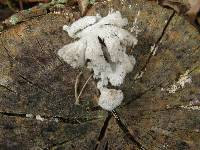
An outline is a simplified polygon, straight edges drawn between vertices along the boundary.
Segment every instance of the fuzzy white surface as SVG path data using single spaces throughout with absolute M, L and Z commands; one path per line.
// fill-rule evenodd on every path
M 111 111 L 121 104 L 123 99 L 123 92 L 120 90 L 112 89 L 102 88 L 104 89 L 100 90 L 101 93 L 98 104 L 104 109 L 106 110 Z
M 95 79 L 99 79 L 97 86 L 101 92 L 100 100 L 99 105 L 103 108 L 107 110 L 104 104 L 111 104 L 113 106 L 108 106 L 108 108 L 116 108 L 120 102 L 116 99 L 116 105 L 112 104 L 115 101 L 112 97 L 118 98 L 119 97 L 123 99 L 120 93 L 124 94 L 119 90 L 114 90 L 116 94 L 114 94 L 106 88 L 109 82 L 114 86 L 118 86 L 122 84 L 127 73 L 132 71 L 136 61 L 134 57 L 126 54 L 126 47 L 132 47 L 137 44 L 137 39 L 131 34 L 126 30 L 122 28 L 127 25 L 129 21 L 125 18 L 122 18 L 121 13 L 117 11 L 109 14 L 105 17 L 98 16 L 88 16 L 80 19 L 75 22 L 70 26 L 64 26 L 63 29 L 68 32 L 69 36 L 73 38 L 78 40 L 65 46 L 58 51 L 58 55 L 64 59 L 70 65 L 75 68 L 81 66 L 87 65 L 87 68 L 93 70 Z M 103 103 L 106 97 L 112 99 L 112 102 L 108 99 Z M 101 44 L 103 40 L 104 45 Z M 112 91 L 114 89 L 109 89 Z

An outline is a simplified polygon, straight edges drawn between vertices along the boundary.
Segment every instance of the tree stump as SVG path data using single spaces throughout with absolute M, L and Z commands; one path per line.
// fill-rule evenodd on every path
M 58 49 L 73 41 L 62 29 L 62 26 L 71 23 L 80 16 L 75 5 L 75 9 L 71 10 L 64 8 L 68 14 L 64 13 L 53 13 L 47 12 L 39 16 L 35 16 L 10 27 L 0 33 L 0 106 L 0 149 L 75 149 L 79 150 L 98 149 L 140 149 L 123 132 L 118 125 L 113 117 L 107 112 L 98 107 L 96 103 L 97 96 L 95 81 L 91 79 L 81 97 L 81 105 L 75 105 L 74 88 L 75 80 L 81 69 L 74 69 L 60 59 L 57 54 Z M 123 103 L 117 110 L 120 117 L 132 134 L 146 149 L 153 150 L 195 150 L 200 149 L 200 117 L 199 119 L 200 108 L 200 36 L 197 30 L 181 16 L 177 15 L 174 11 L 163 8 L 152 1 L 139 0 L 131 1 L 110 0 L 97 2 L 88 10 L 88 15 L 94 15 L 100 13 L 103 17 L 111 10 L 119 10 L 123 16 L 128 18 L 129 22 L 128 30 L 135 34 L 137 30 L 138 45 L 130 52 L 136 57 L 137 62 L 133 72 L 128 75 L 124 84 L 120 87 L 124 93 L 125 97 Z M 87 69 L 84 69 L 83 74 L 80 79 L 80 88 L 90 75 Z

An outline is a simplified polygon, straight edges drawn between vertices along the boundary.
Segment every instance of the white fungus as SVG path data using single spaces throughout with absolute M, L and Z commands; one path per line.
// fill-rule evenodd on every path
M 121 90 L 111 89 L 103 88 L 99 91 L 101 92 L 101 96 L 100 96 L 98 104 L 104 109 L 111 111 L 121 104 L 121 103 L 123 99 L 123 94 Z
M 36 115 L 36 120 L 42 121 L 46 120 L 44 118 L 39 115 Z
M 110 13 L 105 17 L 101 17 L 100 15 L 92 16 L 87 16 L 80 19 L 75 22 L 70 26 L 63 26 L 63 30 L 67 31 L 69 36 L 73 38 L 78 40 L 65 46 L 58 51 L 58 55 L 74 68 L 86 65 L 89 69 L 93 71 L 94 73 L 93 77 L 98 80 L 97 87 L 101 93 L 99 100 L 99 104 L 103 109 L 111 111 L 115 108 L 120 105 L 123 99 L 123 94 L 121 90 L 111 89 L 106 88 L 109 82 L 113 86 L 118 86 L 122 84 L 127 73 L 132 71 L 136 61 L 134 57 L 127 54 L 125 49 L 128 47 L 132 47 L 137 44 L 137 39 L 126 30 L 122 28 L 127 25 L 129 21 L 125 18 L 122 18 L 121 13 L 118 11 Z
M 178 89 L 183 88 L 184 88 L 185 84 L 188 83 L 186 84 L 192 83 L 192 79 L 190 75 L 189 76 L 190 71 L 188 69 L 182 76 L 181 74 L 177 82 L 172 85 L 168 88 L 165 90 L 168 91 L 170 93 L 175 93 Z
M 29 118 L 33 118 L 35 116 L 32 114 L 26 114 L 26 117 Z

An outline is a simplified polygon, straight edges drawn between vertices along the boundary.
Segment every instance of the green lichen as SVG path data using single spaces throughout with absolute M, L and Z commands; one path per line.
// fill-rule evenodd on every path
M 52 2 L 50 3 L 57 4 L 64 4 L 68 2 L 68 0 L 52 0 Z
M 56 4 L 55 7 L 60 8 L 65 8 L 65 5 L 61 4 Z
M 19 19 L 17 15 L 12 15 L 9 20 L 9 21 L 12 25 L 16 25 L 19 21 Z
M 89 0 L 89 3 L 93 5 L 96 1 L 97 0 Z

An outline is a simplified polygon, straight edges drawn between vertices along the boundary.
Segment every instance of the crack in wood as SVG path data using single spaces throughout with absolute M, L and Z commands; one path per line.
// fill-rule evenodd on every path
M 6 112 L 0 112 L 1 115 L 8 116 L 17 117 L 26 118 L 26 114 L 20 113 Z
M 19 73 L 18 72 L 19 77 L 20 77 L 28 83 L 34 87 L 36 87 L 36 88 L 41 90 L 49 94 L 53 94 L 51 92 L 43 88 L 37 84 L 33 82 L 24 76 Z
M 108 146 L 108 142 L 107 140 L 105 146 L 104 150 L 108 150 L 109 149 Z
M 157 137 L 155 137 L 150 133 L 148 132 L 150 131 L 154 131 L 150 129 L 147 129 L 141 126 L 142 125 L 135 124 L 131 124 L 133 125 L 139 129 L 141 130 L 142 128 L 142 132 L 146 134 L 144 135 L 141 137 L 142 136 L 137 136 L 139 140 L 143 141 L 144 145 L 148 145 L 150 144 L 145 141 L 150 141 L 151 140 L 153 141 L 151 142 L 156 141 L 156 145 L 152 145 L 153 147 L 158 149 L 159 150 L 163 149 L 162 148 L 163 143 L 160 144 L 158 139 L 155 138 Z M 140 118 L 143 119 L 147 119 L 145 118 Z M 151 118 L 146 118 L 149 119 L 153 119 Z
M 166 32 L 166 30 L 172 20 L 175 15 L 175 11 L 172 12 L 174 13 L 172 13 L 167 21 L 166 25 L 164 27 L 160 36 L 156 42 L 155 45 L 157 46 L 159 44 Z
M 18 94 L 17 92 L 8 87 L 4 85 L 0 84 L 0 88 L 1 86 L 2 88 L 7 90 L 8 91 L 13 93 Z
M 95 117 L 90 119 L 81 117 L 79 118 L 73 117 L 75 118 L 66 118 L 59 116 L 50 116 L 43 115 L 39 116 L 44 120 L 42 121 L 53 121 L 62 123 L 67 124 L 77 125 L 92 121 L 98 120 L 102 118 Z M 16 117 L 28 119 L 33 119 L 40 120 L 38 119 L 37 118 L 38 115 L 28 114 L 24 113 L 8 112 L 1 112 L 0 110 L 0 115 L 6 116 L 9 117 Z
M 110 121 L 112 117 L 112 116 L 111 112 L 108 112 L 108 114 L 101 129 L 97 142 L 95 148 L 95 150 L 97 150 L 100 144 L 100 143 L 105 136 L 106 131 L 108 127 Z
M 12 68 L 13 65 L 14 59 L 10 54 L 9 51 L 4 45 L 2 40 L 1 40 L 3 47 L 8 57 L 8 59 Z
M 142 75 L 146 70 L 146 68 L 149 63 L 151 59 L 154 55 L 156 49 L 162 39 L 166 32 L 166 30 L 169 25 L 175 14 L 175 11 L 172 12 L 174 13 L 172 13 L 167 21 L 167 22 L 164 27 L 161 34 L 157 40 L 154 44 L 154 46 L 149 55 L 144 65 L 137 75 L 135 76 L 142 76 Z M 135 80 L 136 81 L 138 78 L 135 79 Z
M 135 135 L 132 135 L 128 128 L 122 121 L 120 117 L 116 111 L 117 110 L 112 110 L 112 114 L 114 117 L 117 123 L 120 128 L 128 138 L 129 140 L 130 138 L 130 142 L 131 141 L 141 150 L 146 150 L 146 148 L 144 148 L 144 146 L 133 136 Z

